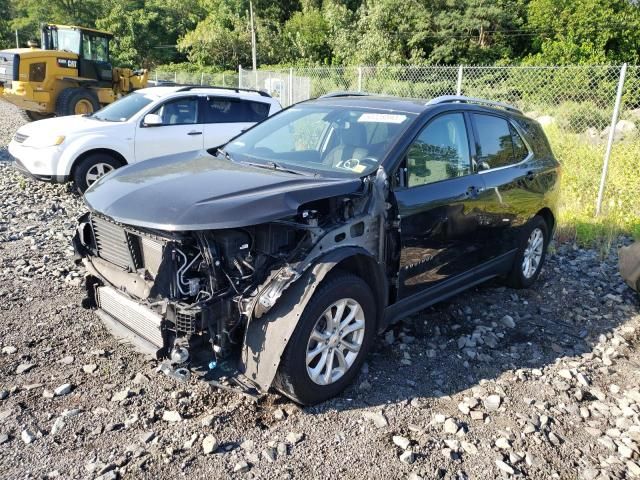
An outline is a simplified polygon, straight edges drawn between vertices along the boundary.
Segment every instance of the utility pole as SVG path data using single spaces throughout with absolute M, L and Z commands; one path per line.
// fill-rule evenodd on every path
M 250 18 L 251 32 L 252 54 L 252 64 L 254 72 L 255 80 L 255 87 L 257 90 L 258 86 L 257 63 L 256 44 L 256 35 L 255 30 L 253 9 L 252 5 L 252 1 L 250 1 Z
M 16 44 L 16 48 L 19 48 L 19 38 L 18 29 L 16 29 L 15 32 Z

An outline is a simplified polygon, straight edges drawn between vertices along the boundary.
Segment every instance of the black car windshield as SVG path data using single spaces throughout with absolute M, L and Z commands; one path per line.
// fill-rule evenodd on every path
M 224 149 L 234 161 L 240 161 L 278 166 L 289 169 L 307 169 L 324 175 L 341 174 L 360 176 L 368 174 L 377 168 L 390 147 L 416 116 L 412 113 L 402 112 L 392 112 L 388 110 L 340 107 L 313 104 L 295 106 L 263 122 L 228 144 Z
M 110 104 L 92 115 L 92 118 L 105 121 L 120 122 L 124 122 L 128 120 L 143 108 L 151 103 L 154 99 L 148 97 L 141 93 L 132 93 Z

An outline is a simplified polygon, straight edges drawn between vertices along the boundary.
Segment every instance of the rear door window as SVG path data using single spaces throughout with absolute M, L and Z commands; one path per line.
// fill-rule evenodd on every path
M 516 130 L 511 124 L 510 127 L 513 142 L 514 152 L 514 158 L 517 163 L 523 160 L 529 155 L 529 151 L 527 147 L 522 138 Z
M 249 101 L 235 98 L 215 97 L 206 97 L 205 118 L 205 123 L 256 123 L 262 121 L 268 116 L 270 108 L 269 103 Z
M 494 169 L 513 165 L 522 161 L 528 156 L 529 152 L 524 142 L 521 137 L 515 129 L 505 118 L 493 115 L 479 114 L 472 114 L 476 135 L 476 147 L 478 164 L 481 170 Z

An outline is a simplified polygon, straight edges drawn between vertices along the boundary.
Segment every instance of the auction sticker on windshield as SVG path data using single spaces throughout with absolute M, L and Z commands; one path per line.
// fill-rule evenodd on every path
M 399 124 L 408 118 L 404 115 L 395 114 L 373 113 L 364 113 L 358 118 L 358 122 L 366 122 L 389 123 Z

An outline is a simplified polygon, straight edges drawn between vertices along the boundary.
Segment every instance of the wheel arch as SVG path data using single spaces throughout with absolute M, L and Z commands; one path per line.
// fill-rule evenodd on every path
M 549 236 L 549 240 L 553 238 L 553 236 L 556 226 L 556 219 L 553 213 L 550 208 L 544 207 L 535 214 L 542 217 L 547 225 L 548 229 Z
M 383 294 L 387 283 L 382 270 L 370 253 L 361 247 L 345 246 L 328 252 L 318 259 L 291 285 L 284 291 L 271 309 L 259 318 L 251 318 L 248 324 L 242 351 L 240 369 L 248 380 L 254 383 L 257 387 L 266 392 L 272 384 L 279 367 L 282 356 L 305 308 L 315 292 L 329 274 L 339 271 L 346 271 L 361 276 L 372 289 L 378 308 L 376 321 L 377 329 L 381 328 L 387 296 Z
M 78 166 L 84 159 L 93 154 L 100 153 L 106 154 L 111 156 L 120 162 L 122 167 L 128 164 L 125 157 L 122 154 L 115 150 L 107 148 L 93 148 L 83 152 L 76 157 L 72 164 L 70 171 L 70 175 L 73 176 Z
M 361 248 L 362 251 L 350 252 L 344 252 L 344 258 L 337 263 L 331 271 L 340 270 L 355 274 L 364 280 L 372 291 L 376 301 L 376 324 L 378 331 L 382 326 L 382 320 L 384 316 L 384 310 L 388 303 L 388 283 L 383 270 L 373 257 L 373 256 Z

